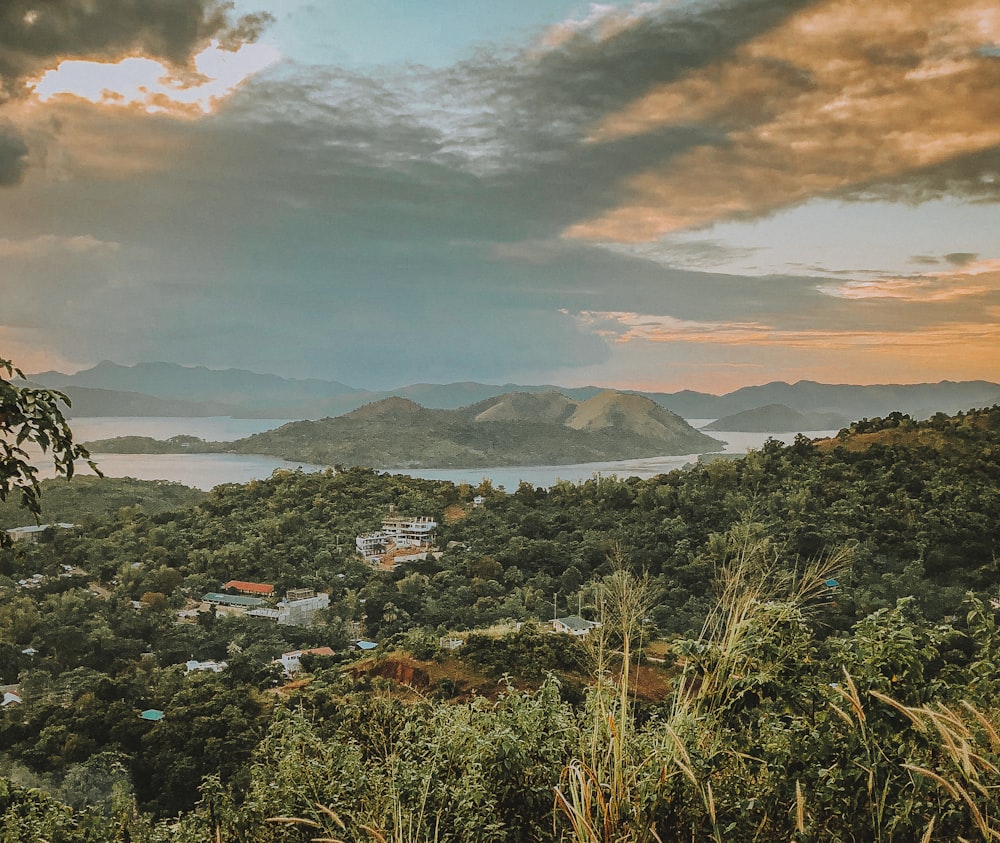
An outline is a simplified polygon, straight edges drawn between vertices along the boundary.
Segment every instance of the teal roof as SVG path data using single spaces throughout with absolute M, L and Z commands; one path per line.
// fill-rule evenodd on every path
M 151 721 L 158 721 L 163 719 L 164 715 L 164 711 L 153 709 L 149 709 L 140 713 L 140 718 Z
M 568 617 L 557 618 L 553 621 L 560 623 L 569 629 L 575 631 L 580 631 L 589 630 L 600 625 L 599 623 L 585 619 L 579 616 L 566 616 Z
M 203 595 L 202 600 L 206 602 L 214 603 L 224 605 L 248 608 L 254 608 L 265 604 L 264 600 L 258 597 L 254 597 L 239 595 L 231 595 L 211 592 Z

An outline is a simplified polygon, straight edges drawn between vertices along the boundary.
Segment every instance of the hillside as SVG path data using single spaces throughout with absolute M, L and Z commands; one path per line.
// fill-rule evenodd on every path
M 85 518 L 101 518 L 113 516 L 124 507 L 137 507 L 150 516 L 198 503 L 207 496 L 204 492 L 176 483 L 165 481 L 148 481 L 129 478 L 104 478 L 77 475 L 70 483 L 60 479 L 48 479 L 41 481 L 41 519 L 43 523 L 77 522 Z M 32 518 L 19 504 L 19 500 L 13 498 L 0 502 L 0 529 L 32 525 Z
M 660 839 L 723 839 L 740 843 L 817 839 L 876 840 L 857 818 L 889 817 L 898 840 L 921 840 L 933 822 L 937 840 L 976 839 L 976 810 L 997 825 L 1000 630 L 991 604 L 1000 594 L 1000 495 L 1000 407 L 917 421 L 901 413 L 854 423 L 832 440 L 769 444 L 742 458 L 643 479 L 596 476 L 583 483 L 503 491 L 359 469 L 310 473 L 291 471 L 185 498 L 183 487 L 83 478 L 43 486 L 46 518 L 81 525 L 0 553 L 0 681 L 21 698 L 0 710 L 0 739 L 7 771 L 73 806 L 73 812 L 0 778 L 0 828 L 29 829 L 12 840 L 106 841 L 113 821 L 134 843 L 187 843 L 192 840 L 369 839 L 341 831 L 384 821 L 384 813 L 366 813 L 369 793 L 409 782 L 397 805 L 416 814 L 430 805 L 442 828 L 473 829 L 469 836 L 440 835 L 440 842 L 523 840 L 563 843 L 571 834 L 553 794 L 579 767 L 580 749 L 599 739 L 599 764 L 621 746 L 636 810 L 652 805 Z M 305 628 L 209 609 L 200 599 L 234 579 L 327 593 L 330 609 Z M 356 557 L 354 537 L 377 528 L 392 511 L 434 518 L 441 553 L 388 570 L 367 567 Z M 585 427 L 649 419 L 631 397 L 600 396 L 573 409 Z M 630 705 L 612 709 L 627 616 L 655 641 L 629 669 Z M 357 425 L 440 419 L 440 412 L 397 399 L 353 413 Z M 546 632 L 546 620 L 568 612 L 594 619 L 609 600 L 604 631 L 585 643 Z M 308 647 L 333 651 L 304 657 L 295 675 L 284 676 L 274 659 Z M 500 403 L 527 415 L 552 407 L 543 401 Z M 311 824 L 300 833 L 267 818 L 302 818 Z M 458 415 L 467 426 L 490 407 L 473 405 Z M 819 833 L 799 834 L 796 805 Z M 615 653 L 596 667 L 601 635 Z M 374 655 L 351 647 L 359 636 L 375 644 Z M 227 662 L 220 674 L 187 663 Z
M 707 431 L 760 432 L 776 433 L 839 429 L 849 420 L 836 414 L 803 414 L 783 404 L 769 404 L 720 418 L 700 429 Z
M 607 391 L 580 403 L 555 393 L 505 395 L 456 410 L 430 410 L 404 398 L 395 397 L 372 403 L 339 417 L 289 423 L 281 427 L 229 443 L 163 442 L 133 437 L 87 443 L 94 453 L 130 452 L 185 453 L 212 451 L 278 456 L 285 459 L 330 465 L 363 465 L 380 468 L 443 468 L 573 464 L 666 455 L 689 454 L 720 450 L 723 444 L 691 428 L 684 420 L 644 397 Z

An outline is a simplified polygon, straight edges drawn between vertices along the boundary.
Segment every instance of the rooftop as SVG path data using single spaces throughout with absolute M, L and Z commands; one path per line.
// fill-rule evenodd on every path
M 233 595 L 210 592 L 203 595 L 202 600 L 206 602 L 232 606 L 251 608 L 262 605 L 264 602 L 261 598 L 238 595 Z
M 233 590 L 255 594 L 266 595 L 271 595 L 274 591 L 274 586 L 270 584 L 252 582 L 248 581 L 231 580 L 221 587 L 225 590 Z

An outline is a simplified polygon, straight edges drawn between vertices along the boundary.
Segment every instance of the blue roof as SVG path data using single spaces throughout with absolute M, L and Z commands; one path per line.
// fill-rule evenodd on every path
M 825 585 L 831 588 L 835 588 L 835 587 L 839 586 L 839 582 L 835 579 L 831 578 L 825 581 Z
M 140 713 L 140 717 L 145 720 L 156 721 L 162 720 L 164 716 L 164 711 L 153 709 L 149 709 Z
M 377 648 L 377 644 L 378 643 L 364 640 L 359 640 L 361 641 L 356 642 L 357 647 L 362 650 L 371 650 Z

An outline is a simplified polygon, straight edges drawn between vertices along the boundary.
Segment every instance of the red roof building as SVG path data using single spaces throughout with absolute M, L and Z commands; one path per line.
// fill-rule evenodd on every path
M 269 596 L 273 595 L 274 589 L 274 585 L 259 583 L 233 580 L 226 583 L 221 587 L 225 590 L 231 590 L 243 594 L 261 596 Z

